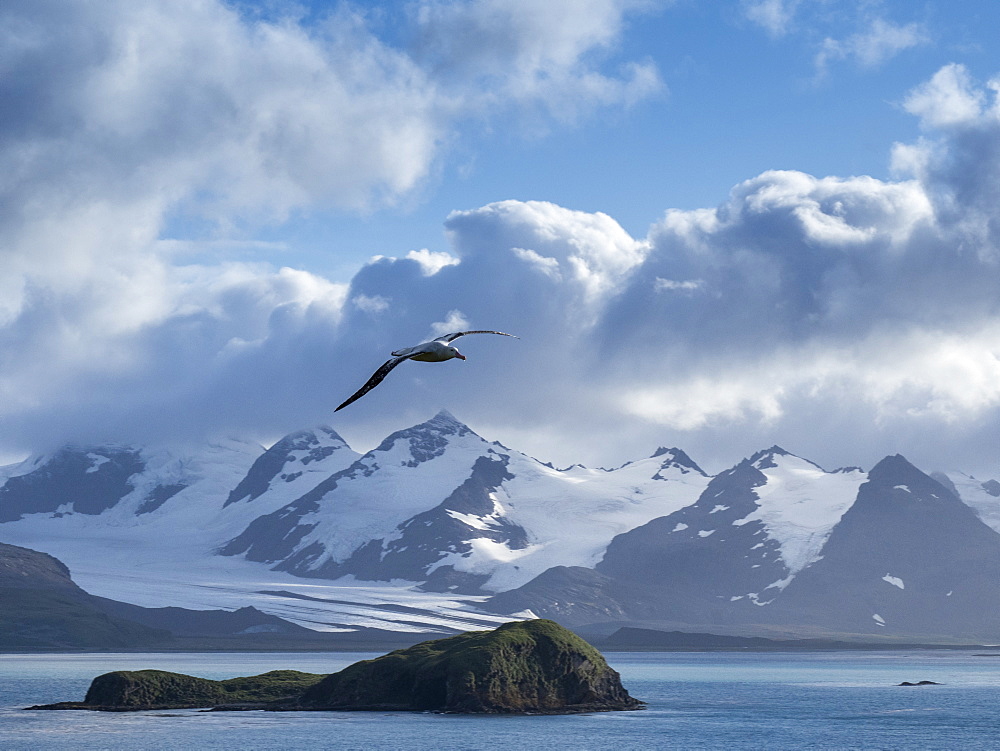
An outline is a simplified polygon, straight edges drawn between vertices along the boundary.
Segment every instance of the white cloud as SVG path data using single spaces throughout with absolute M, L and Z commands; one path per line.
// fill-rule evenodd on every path
M 905 100 L 904 106 L 907 111 L 921 118 L 921 122 L 928 128 L 944 128 L 978 120 L 983 114 L 982 109 L 986 98 L 984 93 L 974 87 L 970 75 L 964 66 L 952 63 L 942 68 L 927 82 L 916 88 Z
M 533 250 L 515 247 L 511 247 L 511 251 L 521 260 L 536 268 L 539 272 L 556 281 L 561 281 L 562 277 L 558 260 L 554 258 L 542 256 Z
M 977 85 L 963 66 L 952 64 L 942 68 L 925 84 L 916 88 L 904 101 L 906 109 L 919 117 L 927 135 L 915 144 L 896 145 L 893 151 L 893 166 L 897 173 L 915 176 L 933 192 L 936 213 L 954 228 L 960 253 L 993 262 L 1000 261 L 1000 224 L 997 220 L 997 206 L 1000 202 L 1000 110 L 997 81 L 992 80 L 983 87 Z
M 366 313 L 374 315 L 386 311 L 390 306 L 391 300 L 387 297 L 379 295 L 370 296 L 361 294 L 350 299 L 354 306 Z
M 100 439 L 189 435 L 193 430 L 292 430 L 322 420 L 394 350 L 436 332 L 474 328 L 506 330 L 522 338 L 468 337 L 467 362 L 400 368 L 373 394 L 338 414 L 337 428 L 377 438 L 444 405 L 490 436 L 559 461 L 606 463 L 632 458 L 658 444 L 675 443 L 711 463 L 776 442 L 824 463 L 873 463 L 882 451 L 994 462 L 1000 421 L 1000 332 L 995 324 L 1000 237 L 1000 126 L 991 96 L 959 67 L 945 68 L 905 101 L 927 130 L 923 141 L 896 150 L 907 180 L 819 177 L 772 170 L 738 184 L 719 208 L 667 212 L 645 238 L 634 238 L 611 217 L 541 202 L 503 201 L 447 216 L 448 249 L 372 259 L 345 287 L 302 271 L 236 262 L 182 265 L 163 228 L 176 216 L 202 212 L 220 228 L 321 205 L 349 209 L 398 200 L 422 181 L 465 116 L 486 117 L 504 107 L 566 119 L 650 91 L 637 69 L 608 72 L 625 14 L 635 4 L 593 1 L 584 12 L 566 13 L 566 6 L 499 0 L 455 4 L 425 3 L 416 22 L 423 46 L 415 52 L 387 46 L 354 15 L 334 15 L 320 32 L 290 22 L 250 23 L 217 1 L 39 3 L 0 9 L 0 63 L 11 72 L 0 84 L 9 117 L 0 122 L 0 414 L 5 452 L 65 437 Z M 862 63 L 903 47 L 859 40 L 848 53 Z
M 922 25 L 917 23 L 898 25 L 881 18 L 874 18 L 868 22 L 867 27 L 841 40 L 830 38 L 825 39 L 816 58 L 816 67 L 820 76 L 824 75 L 830 63 L 837 60 L 850 60 L 863 68 L 877 68 L 907 49 L 930 43 L 930 37 Z
M 623 409 L 635 416 L 686 431 L 721 423 L 734 423 L 759 420 L 772 425 L 810 398 L 828 398 L 831 393 L 849 394 L 870 413 L 872 420 L 891 426 L 919 418 L 959 425 L 987 411 L 1000 410 L 1000 326 L 984 322 L 974 336 L 919 328 L 873 333 L 854 341 L 832 346 L 779 347 L 769 351 L 769 357 L 749 359 L 738 373 L 701 370 L 662 386 L 641 386 L 623 391 L 619 399 Z
M 372 320 L 406 314 L 386 291 L 353 291 L 306 272 L 224 260 L 250 229 L 315 209 L 359 211 L 396 203 L 422 186 L 468 121 L 480 126 L 527 111 L 533 117 L 571 119 L 605 106 L 623 106 L 656 90 L 656 73 L 648 63 L 619 58 L 615 49 L 626 15 L 640 9 L 635 2 L 594 2 L 587 13 L 556 24 L 550 5 L 492 1 L 424 4 L 425 17 L 397 16 L 396 40 L 422 36 L 422 50 L 387 43 L 356 8 L 344 6 L 307 28 L 293 16 L 256 16 L 220 0 L 110 0 L 100 3 L 41 0 L 0 5 L 0 262 L 0 418 L 12 451 L 47 440 L 251 428 L 268 431 L 316 420 L 314 373 L 329 374 L 344 366 L 344 351 L 364 346 L 338 326 L 344 315 Z M 496 15 L 515 21 L 485 48 L 451 48 L 447 33 L 457 23 L 478 27 Z M 453 255 L 425 250 L 412 251 L 398 264 L 431 281 L 459 263 Z M 201 223 L 209 227 L 201 237 L 174 241 L 166 228 Z M 457 307 L 453 305 L 413 323 L 422 329 Z M 183 263 L 194 248 L 200 264 Z
M 453 333 L 465 330 L 469 330 L 470 323 L 459 310 L 450 310 L 443 321 L 435 322 L 431 324 L 431 331 L 430 338 L 434 338 Z
M 656 68 L 647 61 L 631 61 L 621 66 L 618 75 L 606 74 L 584 63 L 585 56 L 612 52 L 621 35 L 626 13 L 650 7 L 648 0 L 551 0 L 541 3 L 530 0 L 475 0 L 471 2 L 444 2 L 440 0 L 422 0 L 417 15 L 419 37 L 415 59 L 447 84 L 459 83 L 466 102 L 488 107 L 498 100 L 536 103 L 559 120 L 572 120 L 596 105 L 629 104 L 657 92 L 662 86 Z
M 763 27 L 774 36 L 781 36 L 788 32 L 797 9 L 800 4 L 800 0 L 742 0 L 743 11 L 747 18 Z
M 577 112 L 624 103 L 647 92 L 636 72 L 604 73 L 587 57 L 593 50 L 613 48 L 632 2 L 594 2 L 587 13 L 567 13 L 570 22 L 555 23 L 551 5 L 490 1 L 425 4 L 418 28 L 432 47 L 446 43 L 455 24 L 487 29 L 494 15 L 511 19 L 490 47 L 488 70 L 495 85 L 483 90 L 476 55 L 488 53 L 484 46 L 448 52 L 449 76 L 412 51 L 387 45 L 366 28 L 364 17 L 343 9 L 309 30 L 292 20 L 249 21 L 218 0 L 164 0 L 54 3 L 42 1 L 6 6 L 0 13 L 5 118 L 0 127 L 0 197 L 8 208 L 0 225 L 2 245 L 15 252 L 4 286 L 16 294 L 18 262 L 32 266 L 22 249 L 60 255 L 61 264 L 86 263 L 96 255 L 85 241 L 99 237 L 105 253 L 147 246 L 161 234 L 167 213 L 197 213 L 219 224 L 280 220 L 299 207 L 365 208 L 394 203 L 421 184 L 464 119 L 535 107 L 559 111 L 571 99 Z M 585 95 L 598 81 L 605 94 Z
M 656 277 L 654 280 L 654 288 L 658 291 L 674 291 L 691 292 L 701 288 L 705 285 L 703 280 L 688 280 L 680 281 Z
M 459 260 L 448 253 L 443 251 L 436 252 L 425 249 L 411 251 L 407 253 L 406 258 L 413 260 L 420 264 L 424 274 L 428 276 L 437 273 L 444 267 L 457 264 Z
M 442 296 L 461 309 L 472 326 L 504 328 L 523 337 L 511 346 L 486 342 L 471 352 L 470 368 L 438 370 L 432 383 L 415 373 L 403 398 L 391 393 L 346 419 L 369 420 L 400 405 L 446 397 L 453 412 L 496 431 L 499 439 L 545 453 L 556 444 L 559 460 L 586 459 L 595 433 L 633 459 L 646 446 L 670 441 L 711 462 L 730 461 L 736 444 L 748 453 L 775 442 L 829 465 L 872 464 L 886 453 L 902 452 L 925 467 L 991 465 L 1000 437 L 1000 329 L 995 322 L 1000 264 L 989 228 L 997 226 L 1000 200 L 994 200 L 1000 165 L 1000 127 L 986 102 L 960 128 L 944 127 L 923 156 L 924 170 L 908 179 L 889 182 L 868 177 L 820 178 L 793 171 L 770 171 L 737 185 L 719 208 L 667 212 L 645 241 L 631 238 L 609 218 L 536 202 L 509 201 L 451 215 L 447 227 L 458 263 L 429 278 L 405 275 L 399 262 L 364 269 L 353 284 L 369 293 L 383 288 L 422 320 L 440 320 Z M 538 424 L 535 447 L 518 417 L 527 414 Z M 984 96 L 969 82 L 969 96 Z
M 624 389 L 618 396 L 618 407 L 631 417 L 682 431 L 692 431 L 713 425 L 737 422 L 744 420 L 759 420 L 773 422 L 783 415 L 782 397 L 784 392 L 773 382 L 756 382 L 743 374 L 743 378 L 699 376 L 686 380 L 679 380 L 660 386 L 640 386 Z
M 631 237 L 607 214 L 574 211 L 546 202 L 502 201 L 474 211 L 456 212 L 449 217 L 448 227 L 453 231 L 472 225 L 494 227 L 501 231 L 503 242 L 509 238 L 522 240 L 508 246 L 519 258 L 535 268 L 542 266 L 550 270 L 560 269 L 560 276 L 581 289 L 583 299 L 596 303 L 619 284 L 632 268 L 641 262 L 648 249 L 647 244 Z M 467 247 L 460 241 L 459 248 Z

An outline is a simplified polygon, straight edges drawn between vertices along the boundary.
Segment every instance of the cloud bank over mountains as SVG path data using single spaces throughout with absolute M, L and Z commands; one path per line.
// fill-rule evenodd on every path
M 346 286 L 306 272 L 234 262 L 192 264 L 169 234 L 172 223 L 203 222 L 209 239 L 235 227 L 253 229 L 310 209 L 363 210 L 395 203 L 422 186 L 466 121 L 486 122 L 499 113 L 535 110 L 535 116 L 568 120 L 604 106 L 621 106 L 653 92 L 659 84 L 654 70 L 642 61 L 609 62 L 625 14 L 636 2 L 593 0 L 574 23 L 551 24 L 552 13 L 565 13 L 567 3 L 533 4 L 510 0 L 475 3 L 423 3 L 401 24 L 417 41 L 411 50 L 383 43 L 360 11 L 344 6 L 310 26 L 287 16 L 267 21 L 216 0 L 80 3 L 41 1 L 7 4 L 0 11 L 0 94 L 5 114 L 0 128 L 0 245 L 0 393 L 7 441 L 29 444 L 54 434 L 135 429 L 134 424 L 206 408 L 221 426 L 291 377 L 286 393 L 331 381 L 338 358 L 330 349 L 341 315 Z M 477 39 L 473 50 L 458 49 L 449 34 L 459 28 Z M 318 412 L 309 387 L 296 419 Z M 243 369 L 253 362 L 258 369 L 251 378 Z
M 996 424 L 1000 402 L 1000 323 L 998 319 L 996 174 L 1000 124 L 995 96 L 974 84 L 960 66 L 948 66 L 908 96 L 904 106 L 920 118 L 927 135 L 916 144 L 897 145 L 893 156 L 900 179 L 889 183 L 868 177 L 816 177 L 793 171 L 770 171 L 737 185 L 719 208 L 690 211 L 669 210 L 644 239 L 629 238 L 611 218 L 539 203 L 509 201 L 451 215 L 447 224 L 458 263 L 426 276 L 412 260 L 379 260 L 353 278 L 345 312 L 345 328 L 364 337 L 386 330 L 422 334 L 409 323 L 439 318 L 453 305 L 478 327 L 489 321 L 525 334 L 525 341 L 503 351 L 524 366 L 499 365 L 501 378 L 489 378 L 490 398 L 477 398 L 481 378 L 446 379 L 449 397 L 472 404 L 478 418 L 500 426 L 519 413 L 615 445 L 659 432 L 702 457 L 715 443 L 736 441 L 748 449 L 773 437 L 841 463 L 898 450 L 937 462 L 964 455 L 983 468 L 995 462 Z M 357 294 L 385 299 L 385 309 L 371 313 L 349 303 Z
M 657 444 L 677 444 L 707 465 L 775 442 L 831 465 L 872 462 L 898 450 L 923 467 L 994 468 L 1000 437 L 1000 244 L 1000 82 L 976 82 L 960 64 L 944 67 L 903 101 L 925 130 L 920 140 L 894 147 L 894 181 L 773 170 L 741 182 L 717 208 L 666 211 L 645 237 L 631 237 L 612 217 L 538 201 L 512 200 L 460 208 L 444 219 L 448 248 L 399 248 L 397 257 L 376 257 L 350 280 L 328 280 L 308 271 L 228 260 L 192 262 L 167 238 L 178 217 L 223 230 L 260 226 L 312 209 L 367 210 L 403 200 L 432 176 L 467 123 L 513 114 L 527 124 L 567 122 L 653 95 L 663 86 L 653 65 L 617 55 L 622 25 L 647 4 L 594 0 L 568 24 L 551 23 L 559 7 L 514 1 L 421 4 L 407 20 L 408 46 L 384 43 L 364 15 L 344 9 L 309 31 L 293 20 L 261 21 L 212 0 L 71 5 L 40 0 L 0 9 L 0 94 L 10 115 L 0 123 L 0 449 L 18 453 L 60 440 L 150 440 L 238 430 L 266 438 L 324 420 L 395 349 L 450 328 L 500 328 L 523 339 L 462 341 L 468 363 L 403 364 L 374 392 L 338 415 L 337 431 L 363 442 L 447 408 L 475 428 L 545 458 L 609 464 L 650 453 Z M 757 3 L 777 25 L 795 4 Z

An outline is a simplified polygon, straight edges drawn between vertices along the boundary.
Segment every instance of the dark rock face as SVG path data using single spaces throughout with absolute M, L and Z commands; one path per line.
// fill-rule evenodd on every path
M 176 648 L 176 637 L 204 637 L 211 642 L 218 637 L 229 638 L 228 648 L 240 646 L 231 639 L 239 639 L 246 645 L 269 644 L 274 648 L 272 640 L 281 637 L 287 642 L 314 639 L 322 635 L 249 606 L 235 611 L 213 610 L 190 610 L 176 607 L 148 608 L 91 595 L 74 583 L 67 567 L 57 559 L 47 554 L 21 547 L 0 543 L 0 649 L 28 650 L 49 649 L 115 649 L 119 650 Z
M 781 558 L 778 543 L 768 537 L 762 520 L 742 521 L 758 507 L 756 490 L 768 481 L 760 470 L 774 465 L 774 455 L 787 453 L 778 447 L 772 447 L 721 473 L 712 480 L 696 503 L 617 536 L 609 545 L 602 561 L 595 566 L 597 572 L 622 582 L 647 587 L 652 583 L 662 592 L 660 608 L 643 613 L 648 617 L 665 617 L 693 622 L 712 622 L 725 617 L 718 611 L 735 609 L 729 598 L 735 593 L 756 592 L 764 599 L 774 598 L 765 591 L 771 583 L 785 578 L 789 573 Z
M 88 594 L 72 581 L 68 568 L 54 557 L 34 550 L 0 543 L 0 647 L 7 649 L 115 649 L 157 646 L 170 638 L 169 632 L 105 613 Z
M 653 479 L 667 479 L 660 473 L 666 470 L 672 468 L 680 469 L 683 474 L 693 472 L 707 477 L 706 473 L 683 451 L 675 447 L 670 448 L 660 447 L 652 454 L 652 458 L 664 457 L 660 470 L 653 477 Z
M 588 623 L 627 620 L 633 616 L 623 603 L 631 605 L 643 594 L 633 592 L 630 586 L 588 568 L 557 566 L 549 569 L 521 587 L 494 595 L 482 607 L 492 612 L 511 614 L 529 610 L 542 617 L 554 619 L 564 623 Z
M 611 669 L 597 650 L 571 632 L 550 620 L 507 623 L 491 632 L 472 632 L 445 639 L 427 642 L 368 661 L 359 662 L 320 681 L 300 698 L 301 709 L 426 710 L 469 713 L 548 713 L 640 709 L 643 705 L 623 689 L 618 673 Z
M 145 500 L 136 510 L 136 514 L 142 514 L 149 513 L 156 510 L 172 497 L 187 487 L 185 483 L 173 483 L 164 485 L 158 485 L 150 491 Z
M 783 592 L 775 607 L 760 614 L 776 621 L 819 624 L 846 633 L 894 633 L 928 638 L 957 637 L 974 640 L 993 638 L 997 631 L 997 614 L 1000 610 L 1000 538 L 945 486 L 915 468 L 901 456 L 888 456 L 872 469 L 855 502 L 834 529 L 823 550 L 822 558 L 803 570 Z
M 38 468 L 25 474 L 9 478 L 0 488 L 0 522 L 16 521 L 26 514 L 57 511 L 62 507 L 71 508 L 73 512 L 95 515 L 113 506 L 133 489 L 129 482 L 130 477 L 145 468 L 139 450 L 116 447 L 97 447 L 89 449 L 76 447 L 64 447 L 45 461 L 39 460 Z
M 994 479 L 982 482 L 981 486 L 989 495 L 996 497 L 1000 497 L 1000 482 Z
M 0 588 L 37 589 L 51 589 L 82 593 L 81 589 L 72 581 L 69 570 L 61 561 L 47 554 L 21 547 L 0 543 Z

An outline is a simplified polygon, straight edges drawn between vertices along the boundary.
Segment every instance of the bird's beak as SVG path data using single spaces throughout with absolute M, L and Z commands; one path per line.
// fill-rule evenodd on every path
M 456 358 L 463 360 L 463 361 L 467 359 L 464 355 L 460 354 L 456 354 Z

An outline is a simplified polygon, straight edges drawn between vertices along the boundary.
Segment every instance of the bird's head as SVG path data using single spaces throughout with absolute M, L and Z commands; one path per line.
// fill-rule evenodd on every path
M 457 359 L 466 360 L 466 357 L 459 352 L 456 347 L 449 347 L 452 353 L 452 357 Z

